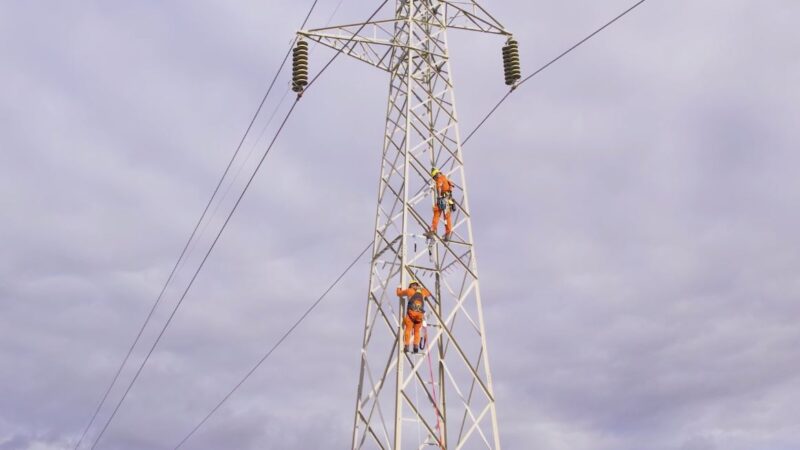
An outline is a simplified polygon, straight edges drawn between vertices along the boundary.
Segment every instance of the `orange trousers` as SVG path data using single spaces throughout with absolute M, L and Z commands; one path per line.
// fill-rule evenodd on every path
M 423 312 L 413 311 L 409 311 L 404 318 L 404 345 L 409 345 L 410 344 L 412 328 L 413 328 L 414 338 L 414 345 L 418 347 L 420 343 L 421 335 L 421 329 L 424 317 Z
M 432 231 L 437 232 L 438 230 L 438 225 L 442 212 L 438 207 L 439 206 L 434 205 L 433 210 L 433 219 L 431 229 Z M 452 231 L 451 212 L 449 204 L 444 213 L 445 219 L 445 233 L 448 234 Z

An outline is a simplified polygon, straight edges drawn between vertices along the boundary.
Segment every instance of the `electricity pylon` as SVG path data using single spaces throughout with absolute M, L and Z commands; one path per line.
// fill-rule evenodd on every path
M 500 449 L 494 390 L 492 385 L 467 190 L 447 38 L 448 29 L 469 30 L 511 38 L 511 34 L 475 1 L 396 0 L 393 18 L 298 32 L 301 40 L 295 52 L 295 90 L 301 92 L 307 78 L 307 40 L 312 40 L 390 73 L 390 82 L 366 316 L 352 442 L 352 449 L 420 449 L 427 446 L 457 450 L 479 448 Z M 426 301 L 427 344 L 420 354 L 403 352 L 403 304 L 394 292 L 397 286 L 406 287 L 413 278 L 433 294 Z M 453 182 L 453 232 L 448 242 L 438 237 L 426 238 L 435 201 L 430 169 L 439 168 Z M 511 71 L 511 84 L 520 78 Z

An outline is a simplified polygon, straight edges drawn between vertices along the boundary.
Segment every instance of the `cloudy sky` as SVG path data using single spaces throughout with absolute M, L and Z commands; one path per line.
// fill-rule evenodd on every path
M 800 236 L 800 127 L 800 35 L 796 27 L 800 4 L 795 0 L 652 0 L 517 91 L 465 149 L 502 441 L 507 449 L 588 450 L 785 450 L 800 448 Z M 311 1 L 1 1 L 0 10 L 0 450 L 72 448 L 150 308 L 240 138 Z M 342 57 L 305 96 L 141 376 L 98 448 L 130 450 L 173 448 L 365 246 L 372 233 L 387 81 L 385 74 Z M 344 448 L 349 444 L 369 265 L 362 260 L 295 334 L 187 444 L 192 449 Z M 533 70 L 632 4 L 633 0 L 554 0 L 487 2 L 486 6 L 519 38 L 524 70 Z M 497 38 L 454 33 L 451 48 L 463 129 L 471 128 L 504 91 Z M 265 123 L 288 88 L 284 75 L 242 152 L 250 157 L 165 298 L 122 380 L 128 381 L 174 304 L 275 125 Z M 365 18 L 379 2 L 345 0 L 333 20 L 344 23 Z M 339 1 L 321 0 L 310 25 L 326 24 Z M 316 67 L 332 54 L 319 48 L 311 53 Z

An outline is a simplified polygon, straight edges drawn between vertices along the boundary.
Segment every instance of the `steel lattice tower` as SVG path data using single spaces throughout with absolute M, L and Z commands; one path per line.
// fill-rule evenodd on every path
M 510 37 L 503 26 L 474 1 L 396 0 L 394 18 L 298 32 L 300 37 L 317 42 L 389 72 L 390 80 L 370 277 L 352 445 L 352 449 L 420 449 L 427 446 L 445 449 L 501 449 L 488 354 L 461 143 L 447 40 L 448 28 L 468 30 Z M 428 340 L 425 349 L 418 354 L 402 352 L 404 303 L 395 294 L 396 286 L 406 286 L 413 277 L 433 294 L 426 304 Z M 436 166 L 451 180 L 457 208 L 453 215 L 453 236 L 447 243 L 437 237 L 429 244 L 425 239 L 435 202 L 429 170 Z

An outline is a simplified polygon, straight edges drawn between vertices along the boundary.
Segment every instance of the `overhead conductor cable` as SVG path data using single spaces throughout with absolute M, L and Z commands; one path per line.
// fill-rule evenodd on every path
M 117 382 L 134 349 L 137 345 L 142 335 L 175 275 L 178 269 L 183 262 L 187 252 L 195 237 L 201 224 L 205 218 L 211 205 L 216 197 L 223 182 L 227 176 L 231 168 L 265 103 L 271 93 L 292 49 L 290 48 L 285 56 L 260 103 L 237 146 L 204 209 L 192 231 L 156 300 L 150 310 L 115 374 L 105 391 L 90 420 L 75 445 L 74 450 L 78 449 L 97 418 L 111 391 Z M 302 27 L 306 25 L 319 0 L 314 0 L 304 19 Z

